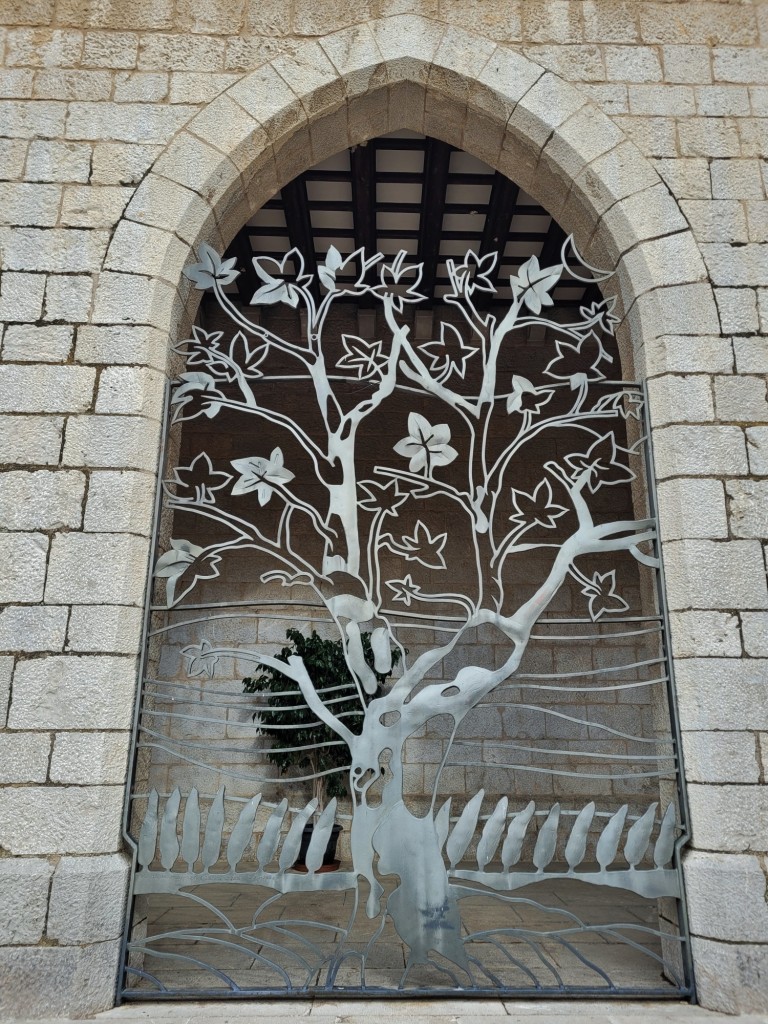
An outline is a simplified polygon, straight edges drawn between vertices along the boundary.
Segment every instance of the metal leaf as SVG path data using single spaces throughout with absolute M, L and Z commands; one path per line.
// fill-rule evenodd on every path
M 447 838 L 450 827 L 450 814 L 452 798 L 448 798 L 442 805 L 434 819 L 434 824 L 439 848 L 441 852 Z
M 243 808 L 233 829 L 228 842 L 226 855 L 231 871 L 235 870 L 251 840 L 253 832 L 253 826 L 258 806 L 261 800 L 261 794 L 257 794 Z
M 207 818 L 201 857 L 203 868 L 207 871 L 218 862 L 221 846 L 224 821 L 224 787 L 220 787 L 210 807 Z
M 530 801 L 524 810 L 515 815 L 510 823 L 507 834 L 502 847 L 501 859 L 504 870 L 508 870 L 512 866 L 518 863 L 522 850 L 522 846 L 528 826 L 535 811 L 535 801 Z
M 676 820 L 676 811 L 674 803 L 670 802 L 664 815 L 654 850 L 654 861 L 657 867 L 663 867 L 671 861 L 674 851 Z
M 556 848 L 560 811 L 560 803 L 554 803 L 545 821 L 539 831 L 532 858 L 537 870 L 542 871 L 552 861 Z
M 629 829 L 624 849 L 624 855 L 631 868 L 635 868 L 647 851 L 655 821 L 655 815 L 658 804 L 655 802 L 650 805 L 646 811 Z
M 179 843 L 177 833 L 177 820 L 180 803 L 180 791 L 178 786 L 168 798 L 166 802 L 160 826 L 160 859 L 164 870 L 171 870 L 179 854 Z
M 137 855 L 138 863 L 143 867 L 148 867 L 154 858 L 157 840 L 158 820 L 158 792 L 152 788 L 148 798 L 147 808 L 140 829 L 137 847 Z
M 477 849 L 477 860 L 478 868 L 482 871 L 493 858 L 506 823 L 508 800 L 506 796 L 499 800 L 493 812 L 486 822 Z
M 580 811 L 575 820 L 565 848 L 565 857 L 571 871 L 583 861 L 586 851 L 588 833 L 594 817 L 595 809 L 595 802 L 590 802 Z
M 264 870 L 273 858 L 278 845 L 282 825 L 288 806 L 288 801 L 285 797 L 273 811 L 268 820 L 257 849 L 257 857 L 260 870 Z
M 301 845 L 303 831 L 309 820 L 314 813 L 318 805 L 318 799 L 313 799 L 299 812 L 295 815 L 282 847 L 278 864 L 279 868 L 282 872 L 296 861 Z
M 186 800 L 182 829 L 181 854 L 188 866 L 188 870 L 192 871 L 200 851 L 200 829 L 201 821 L 198 790 L 193 787 Z
M 314 828 L 305 859 L 306 868 L 309 873 L 313 873 L 322 866 L 324 856 L 335 820 L 337 802 L 334 797 L 322 812 Z
M 481 789 L 467 804 L 461 814 L 447 842 L 446 850 L 451 868 L 454 868 L 464 855 L 474 833 L 485 791 Z
M 615 859 L 629 806 L 625 804 L 611 817 L 603 830 L 596 847 L 596 859 L 603 869 L 607 868 Z

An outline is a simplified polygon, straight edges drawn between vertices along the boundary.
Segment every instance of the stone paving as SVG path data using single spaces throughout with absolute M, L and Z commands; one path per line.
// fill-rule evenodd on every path
M 309 1024 L 416 1024 L 566 1024 L 768 1024 L 768 1015 L 729 1016 L 680 1002 L 570 1001 L 436 1000 L 361 1001 L 357 1000 L 308 1000 L 178 1003 L 139 1003 L 126 1004 L 91 1018 L 100 1024 L 217 1024 L 237 1024 L 244 1021 L 261 1021 L 281 1024 L 308 1019 Z M 64 1018 L 51 1018 L 33 1024 L 67 1024 Z

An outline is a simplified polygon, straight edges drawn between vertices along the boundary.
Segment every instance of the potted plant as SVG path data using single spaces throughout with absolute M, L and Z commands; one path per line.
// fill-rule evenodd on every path
M 265 707 L 253 714 L 259 721 L 259 733 L 270 738 L 272 746 L 264 753 L 283 775 L 295 767 L 304 775 L 312 775 L 312 796 L 318 800 L 317 814 L 321 813 L 330 799 L 348 796 L 347 773 L 349 754 L 347 747 L 329 727 L 317 719 L 297 690 L 296 684 L 275 668 L 265 667 L 253 676 L 243 679 L 244 693 L 269 693 Z M 353 733 L 363 715 L 358 692 L 346 663 L 342 641 L 321 638 L 314 629 L 308 637 L 290 627 L 286 632 L 288 643 L 275 658 L 286 663 L 291 656 L 300 656 L 318 694 L 333 688 L 334 714 L 342 716 Z M 373 694 L 363 694 L 366 705 L 382 694 L 382 686 L 400 661 L 401 650 L 392 648 L 392 669 L 387 673 L 376 673 L 369 632 L 361 635 L 364 656 L 376 675 L 379 685 Z M 335 823 L 324 858 L 324 866 L 332 867 L 336 862 L 336 845 L 342 827 Z M 313 829 L 311 822 L 305 828 L 297 865 L 303 864 Z M 347 683 L 349 690 L 341 689 Z

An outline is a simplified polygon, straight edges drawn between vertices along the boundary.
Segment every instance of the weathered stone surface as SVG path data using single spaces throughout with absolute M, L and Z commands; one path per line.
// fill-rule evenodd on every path
M 5 473 L 0 479 L 0 528 L 8 530 L 55 530 L 80 527 L 82 519 L 82 505 L 85 488 L 85 475 L 79 472 L 57 472 L 42 470 L 35 472 L 14 471 Z
M 697 995 L 703 1006 L 731 1014 L 763 1012 L 768 1002 L 768 973 L 764 944 L 726 943 L 694 937 L 692 941 L 692 951 L 696 968 Z
M 741 657 L 741 643 L 738 618 L 735 614 L 724 612 L 699 610 L 674 612 L 670 613 L 670 620 L 674 655 L 678 658 L 703 657 L 709 656 L 720 657 Z
M 50 765 L 50 777 L 53 782 L 78 785 L 120 783 L 124 782 L 130 737 L 129 732 L 61 732 L 56 735 Z
M 745 612 L 741 613 L 741 623 L 744 648 L 747 654 L 753 657 L 768 657 L 768 612 Z
M 122 804 L 125 789 L 121 786 L 72 787 L 8 786 L 0 788 L 0 844 L 14 856 L 63 853 L 86 854 L 112 852 L 119 848 Z
M 67 650 L 75 652 L 100 652 L 122 654 L 138 654 L 142 624 L 142 609 L 137 607 L 98 605 L 79 605 L 71 609 L 67 639 Z
M 735 480 L 725 482 L 729 501 L 729 519 L 734 536 L 768 539 L 768 480 Z
M 122 534 L 70 534 L 55 535 L 52 546 L 45 600 L 52 603 L 89 604 L 100 601 L 110 604 L 140 604 L 143 598 L 146 574 L 148 543 L 144 538 Z
M 685 858 L 685 875 L 691 930 L 694 935 L 737 942 L 768 942 L 768 904 L 765 897 L 766 879 L 757 856 L 713 854 L 691 851 Z
M 0 736 L 0 784 L 25 783 L 41 783 L 46 781 L 50 751 L 50 736 L 46 733 L 20 733 L 2 732 Z
M 62 651 L 67 624 L 67 608 L 53 605 L 9 605 L 0 610 L 0 650 L 11 650 L 23 652 Z
M 10 700 L 10 695 L 11 681 L 14 665 L 14 658 L 9 656 L 0 656 L 0 728 L 4 728 L 7 720 L 7 713 Z
M 711 783 L 758 783 L 760 774 L 760 768 L 754 734 L 747 732 L 683 732 L 683 747 L 686 777 L 690 782 Z
M 9 361 L 38 362 L 62 362 L 66 361 L 72 346 L 73 329 L 67 325 L 33 326 L 34 325 L 10 325 L 3 339 L 3 357 Z
M 676 540 L 684 538 L 725 538 L 729 535 L 723 484 L 720 480 L 686 477 L 664 481 L 658 485 L 659 514 L 662 539 L 667 540 Z
M 675 670 L 676 688 L 680 705 L 681 725 L 684 730 L 742 730 L 768 728 L 768 702 L 765 697 L 768 690 L 768 661 L 763 659 L 715 658 L 689 658 L 677 660 Z
M 65 1010 L 76 1017 L 85 1017 L 112 1007 L 114 1003 L 114 990 L 120 950 L 120 942 L 114 940 L 82 947 L 7 948 L 0 950 L 0 1011 L 5 1016 L 38 1018 L 52 1015 L 59 1015 Z
M 24 603 L 42 600 L 46 571 L 46 561 L 48 550 L 48 537 L 39 533 L 0 534 L 0 603 Z
M 104 471 L 92 473 L 85 513 L 85 529 L 96 532 L 137 533 L 148 537 L 152 531 L 155 481 L 149 474 L 129 471 L 117 472 Z
M 154 469 L 159 441 L 159 424 L 143 417 L 86 415 L 70 418 L 67 423 L 63 459 L 64 465 L 110 468 Z
M 747 474 L 747 461 L 744 434 L 738 427 L 675 425 L 658 429 L 655 433 L 655 460 L 657 472 L 660 479 L 672 476 L 701 476 Z
M 757 426 L 748 428 L 746 432 L 746 438 L 750 472 L 757 475 L 768 475 L 768 427 Z
M 21 859 L 1 858 L 0 863 L 0 916 L 4 924 L 0 932 L 0 946 L 31 944 L 38 942 L 42 936 L 45 927 L 49 885 L 54 868 L 47 860 L 38 858 Z
M 694 846 L 698 849 L 729 852 L 765 852 L 768 848 L 768 787 L 752 785 L 707 785 L 693 784 L 688 787 Z
M 130 727 L 135 688 L 136 661 L 129 657 L 63 655 L 20 662 L 15 673 L 13 694 L 9 717 L 9 727 L 17 729 L 126 729 Z
M 0 368 L 0 412 L 45 412 L 50 413 L 83 411 L 89 407 L 92 401 L 95 372 L 92 368 L 64 366 L 25 366 L 9 364 Z
M 123 912 L 129 865 L 128 859 L 122 853 L 113 855 L 82 858 L 64 857 L 59 862 L 54 873 L 46 931 L 47 936 L 65 945 L 119 938 L 122 928 Z

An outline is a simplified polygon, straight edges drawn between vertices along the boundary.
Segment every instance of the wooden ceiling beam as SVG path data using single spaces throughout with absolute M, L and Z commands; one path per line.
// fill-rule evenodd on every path
M 314 236 L 308 203 L 306 183 L 304 176 L 299 176 L 281 189 L 287 228 L 291 247 L 299 250 L 303 257 L 306 272 L 313 275 L 312 291 L 317 301 L 319 295 L 319 288 L 317 280 L 317 262 L 314 243 Z
M 418 260 L 423 263 L 423 270 L 420 291 L 425 294 L 430 305 L 434 300 L 434 293 L 449 175 L 450 155 L 453 147 L 443 141 L 428 137 L 425 153 L 420 222 L 418 244 Z
M 517 209 L 517 202 L 520 190 L 518 185 L 497 171 L 494 177 L 478 254 L 482 257 L 495 250 L 499 255 L 493 272 L 488 279 L 495 285 L 498 280 L 512 221 Z M 480 302 L 480 306 L 487 306 L 493 299 L 493 295 L 484 295 Z
M 235 281 L 238 291 L 239 302 L 244 306 L 248 306 L 255 290 L 252 260 L 254 253 L 250 240 L 250 228 L 246 225 L 238 231 L 229 248 L 229 253 L 237 258 L 236 268 L 240 271 Z
M 356 248 L 363 248 L 369 257 L 377 251 L 376 196 L 376 152 L 374 146 L 364 144 L 354 147 L 350 152 L 350 156 L 354 234 Z

